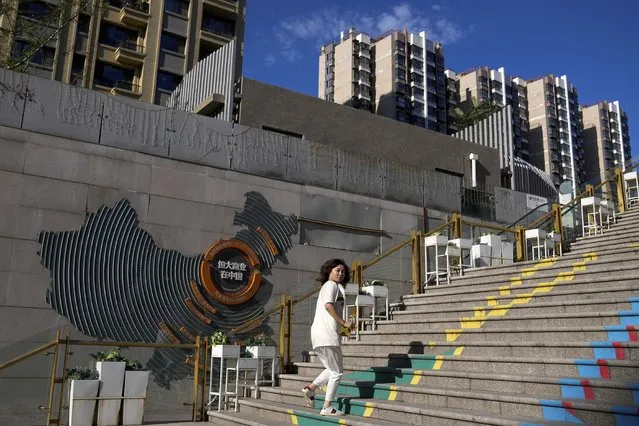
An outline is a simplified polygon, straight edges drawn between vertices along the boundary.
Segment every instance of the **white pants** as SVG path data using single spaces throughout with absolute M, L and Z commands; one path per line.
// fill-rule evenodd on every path
M 343 362 L 341 348 L 340 346 L 324 346 L 314 348 L 314 350 L 325 369 L 325 370 L 321 372 L 313 382 L 319 389 L 325 384 L 327 384 L 327 389 L 325 397 L 325 401 L 333 401 L 339 384 L 343 375 Z

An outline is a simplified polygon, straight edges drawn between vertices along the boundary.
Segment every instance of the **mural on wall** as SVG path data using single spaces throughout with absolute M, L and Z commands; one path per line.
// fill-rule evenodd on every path
M 149 233 L 140 227 L 137 212 L 125 198 L 112 207 L 103 206 L 94 213 L 88 213 L 83 226 L 78 230 L 57 232 L 43 231 L 38 235 L 39 253 L 43 265 L 50 271 L 51 281 L 46 296 L 47 303 L 84 334 L 95 338 L 122 341 L 178 343 L 194 342 L 196 335 L 206 336 L 218 329 L 228 330 L 258 316 L 265 311 L 255 297 L 259 291 L 270 291 L 270 286 L 264 286 L 263 273 L 267 273 L 278 259 L 282 259 L 292 246 L 291 237 L 298 232 L 297 218 L 274 212 L 265 198 L 257 192 L 248 192 L 242 210 L 235 213 L 232 224 L 244 227 L 232 238 L 213 243 L 204 254 L 190 257 L 175 251 L 158 247 Z M 184 356 L 173 350 L 156 351 L 147 364 L 156 374 L 184 364 Z M 212 216 L 204 220 L 219 220 Z

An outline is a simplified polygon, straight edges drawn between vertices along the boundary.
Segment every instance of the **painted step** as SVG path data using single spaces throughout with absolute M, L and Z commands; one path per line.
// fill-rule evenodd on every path
M 526 357 L 532 353 L 541 358 L 574 358 L 614 360 L 626 360 L 639 361 L 639 342 L 614 342 L 610 341 L 592 342 L 562 342 L 554 343 L 533 341 L 513 342 L 492 341 L 478 342 L 471 341 L 463 344 L 463 354 L 467 356 L 494 357 Z M 382 366 L 391 358 L 395 357 L 404 358 L 413 355 L 442 355 L 461 346 L 454 342 L 432 342 L 396 341 L 371 344 L 360 342 L 350 342 L 342 344 L 342 351 L 346 360 L 350 359 L 359 360 L 352 365 L 365 365 L 368 361 L 371 365 Z M 311 350 L 307 355 L 312 358 L 313 354 Z
M 267 424 L 291 424 L 303 426 L 336 425 L 361 426 L 370 426 L 374 425 L 387 426 L 392 426 L 398 424 L 397 422 L 387 422 L 376 419 L 369 419 L 353 415 L 348 415 L 337 417 L 320 416 L 319 411 L 305 407 L 296 407 L 292 405 L 270 401 L 251 399 L 241 399 L 239 404 L 240 410 L 240 415 L 252 418 L 257 418 L 262 419 Z M 228 415 L 227 418 L 232 418 L 234 415 Z
M 415 424 L 423 424 L 422 409 L 454 409 L 481 412 L 483 416 L 490 415 L 504 417 L 524 416 L 531 420 L 545 419 L 548 415 L 545 411 L 561 406 L 562 402 L 569 402 L 573 416 L 587 424 L 600 425 L 615 423 L 615 414 L 635 414 L 635 419 L 639 420 L 636 406 L 616 406 L 591 401 L 571 400 L 566 401 L 516 395 L 503 392 L 499 393 L 479 391 L 467 391 L 416 386 L 412 392 L 401 392 L 406 401 L 387 400 L 391 396 L 399 397 L 399 388 L 381 385 L 376 387 L 359 386 L 353 381 L 344 380 L 344 385 L 340 385 L 337 398 L 333 403 L 346 413 L 369 418 L 377 418 L 387 421 L 401 419 L 402 423 Z M 264 388 L 261 394 L 262 400 L 303 406 L 304 402 L 300 389 Z M 319 408 L 323 402 L 323 395 L 319 394 L 315 398 L 315 409 Z M 550 417 L 546 420 L 568 420 L 572 418 L 564 415 L 563 419 Z M 376 399 L 369 396 L 377 390 L 377 395 L 386 399 Z M 409 388 L 405 385 L 402 389 Z
M 473 316 L 463 317 L 451 315 L 440 317 L 434 316 L 425 321 L 416 318 L 404 319 L 395 319 L 388 321 L 377 321 L 377 331 L 384 333 L 401 333 L 411 329 L 418 329 L 422 331 L 433 331 L 458 328 L 467 329 L 482 329 L 486 328 L 495 329 L 509 328 L 540 329 L 548 327 L 571 327 L 616 325 L 623 326 L 635 326 L 639 331 L 639 311 L 578 312 L 530 314 L 526 315 L 510 316 L 510 308 L 496 307 L 492 309 L 477 310 Z
M 430 331 L 412 330 L 403 330 L 399 332 L 367 331 L 360 332 L 361 341 L 371 343 L 399 340 L 405 340 L 426 342 L 435 341 L 455 342 L 461 345 L 468 341 L 492 341 L 499 340 L 513 342 L 518 342 L 530 340 L 539 340 L 551 342 L 576 341 L 621 341 L 637 341 L 637 330 L 630 326 L 586 326 L 584 327 L 550 327 L 542 329 L 502 328 L 498 329 L 463 329 L 458 328 L 447 330 Z
M 592 238 L 586 239 L 572 245 L 569 253 L 575 255 L 583 254 L 593 250 L 601 250 L 599 249 L 607 250 L 613 248 L 631 250 L 636 250 L 639 243 L 639 237 L 634 235 L 632 236 L 613 236 L 600 240 Z M 637 232 L 636 228 L 635 230 L 629 232 Z
M 583 359 L 524 357 L 495 357 L 465 356 L 462 351 L 462 355 L 454 355 L 450 353 L 446 355 L 406 355 L 404 360 L 420 368 L 402 368 L 388 367 L 381 361 L 379 366 L 363 365 L 344 365 L 345 375 L 358 371 L 366 371 L 370 368 L 374 368 L 379 377 L 386 375 L 393 377 L 399 374 L 412 378 L 417 370 L 428 370 L 487 373 L 510 375 L 544 376 L 561 378 L 606 379 L 634 382 L 639 378 L 639 362 L 624 360 L 609 360 Z M 320 363 L 310 363 L 300 362 L 295 364 L 298 368 L 297 373 L 306 376 L 316 376 L 324 369 Z
M 393 398 L 397 401 L 410 402 L 421 402 L 414 393 L 423 394 L 421 387 L 428 389 L 451 389 L 509 394 L 536 397 L 543 396 L 550 399 L 577 399 L 611 403 L 622 405 L 634 405 L 633 392 L 639 391 L 639 383 L 597 379 L 590 380 L 585 379 L 546 377 L 540 376 L 500 375 L 488 373 L 433 371 L 421 370 L 419 375 L 414 375 L 410 381 L 398 383 L 395 376 L 387 377 L 386 383 L 373 371 L 365 371 L 352 373 L 349 378 L 341 381 L 344 386 L 364 387 L 366 392 L 354 396 L 381 399 Z M 280 375 L 281 388 L 299 390 L 313 381 L 315 377 L 298 375 Z M 351 394 L 343 389 L 340 393 Z
M 602 292 L 608 288 L 619 284 L 635 291 L 634 295 L 639 294 L 639 272 L 633 271 L 617 271 L 611 270 L 605 273 L 573 275 L 569 273 L 522 280 L 513 280 L 509 282 L 496 282 L 491 284 L 467 285 L 445 285 L 434 288 L 429 287 L 423 294 L 404 296 L 402 300 L 406 304 L 419 299 L 426 299 L 440 303 L 458 302 L 470 297 L 487 297 L 510 296 L 514 294 L 520 297 L 526 294 L 536 296 L 553 292 L 573 290 L 580 293 L 592 290 Z
M 334 404 L 352 415 L 344 417 L 352 418 L 354 413 L 365 424 L 375 425 L 398 424 L 425 425 L 474 425 L 481 424 L 500 425 L 555 424 L 538 418 L 509 416 L 501 414 L 493 414 L 484 411 L 468 409 L 468 407 L 450 407 L 427 405 L 422 400 L 420 404 L 405 404 L 400 402 L 352 398 L 338 396 Z M 323 401 L 322 395 L 316 395 L 316 408 L 312 409 L 305 407 L 299 390 L 290 390 L 273 388 L 263 391 L 262 395 L 270 400 L 259 400 L 263 406 L 288 407 L 290 403 L 295 403 L 294 413 L 302 412 L 306 413 L 310 412 L 316 415 Z M 303 425 L 312 423 L 304 423 L 297 414 L 296 424 Z M 286 403 L 278 402 L 278 400 L 288 401 Z
M 453 300 L 447 301 L 444 306 L 453 309 L 470 309 L 480 305 L 501 306 L 508 305 L 522 307 L 532 307 L 538 304 L 565 303 L 578 299 L 582 301 L 595 301 L 602 297 L 602 288 L 587 289 L 571 288 L 554 288 L 552 292 L 538 293 L 528 304 L 518 305 L 513 304 L 514 299 L 520 297 L 521 292 L 517 291 L 503 295 L 469 294 L 462 298 L 458 296 Z M 401 307 L 403 310 L 396 310 L 397 313 L 406 312 L 418 312 L 438 309 L 443 305 L 441 301 L 434 297 L 425 297 L 418 295 L 421 297 L 404 296 Z M 627 300 L 633 298 L 639 293 L 639 289 L 636 283 L 636 279 L 620 280 L 616 284 L 606 285 L 605 295 Z
M 509 309 L 508 314 L 511 318 L 526 315 L 548 313 L 546 312 L 559 313 L 592 312 L 613 311 L 623 311 L 633 309 L 633 305 L 629 298 L 612 298 L 614 297 L 592 299 L 576 300 L 572 298 L 565 301 L 549 302 L 538 300 L 536 296 L 527 304 L 510 305 L 508 302 L 502 305 L 487 306 L 487 300 L 472 303 L 460 308 L 454 307 L 450 308 L 435 304 L 424 306 L 408 305 L 404 311 L 394 311 L 391 320 L 398 320 L 409 319 L 417 321 L 426 321 L 434 317 L 447 316 L 467 317 L 472 316 L 479 310 L 489 311 L 505 307 Z M 639 311 L 639 301 L 636 308 Z M 596 295 L 602 295 L 599 291 Z
M 411 403 L 424 403 L 435 389 L 437 395 L 446 390 L 456 390 L 466 392 L 489 392 L 493 394 L 508 393 L 508 394 L 538 398 L 542 394 L 544 399 L 564 399 L 587 400 L 618 405 L 632 405 L 638 403 L 633 398 L 633 392 L 639 391 L 639 383 L 596 379 L 594 380 L 535 376 L 501 375 L 486 373 L 431 371 L 422 371 L 407 381 L 395 376 L 381 377 L 374 371 L 362 371 L 351 374 L 340 383 L 338 394 L 364 398 L 369 398 Z M 297 392 L 314 380 L 316 376 L 304 376 L 297 374 L 280 375 L 281 388 L 293 390 Z
M 223 411 L 219 412 L 210 410 L 212 411 L 208 411 L 208 420 L 210 424 L 221 426 L 232 425 L 259 426 L 278 426 L 282 423 L 275 421 L 269 421 L 261 417 L 247 414 L 241 412 Z

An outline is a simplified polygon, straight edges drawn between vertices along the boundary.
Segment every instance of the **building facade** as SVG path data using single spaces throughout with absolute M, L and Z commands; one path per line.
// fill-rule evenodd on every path
M 550 174 L 556 186 L 567 181 L 571 183 L 573 195 L 577 193 L 580 185 L 585 182 L 585 162 L 582 137 L 581 133 L 582 125 L 579 111 L 578 94 L 576 88 L 570 83 L 565 75 L 558 77 L 548 75 L 537 79 L 527 80 L 526 89 L 528 99 L 530 162 L 537 167 L 544 170 Z
M 601 181 L 607 178 L 605 171 L 619 166 L 624 170 L 629 164 L 631 153 L 627 113 L 620 106 L 618 101 L 611 102 L 602 101 L 592 105 L 580 107 L 583 126 L 584 155 L 586 159 L 585 168 L 585 175 L 586 181 L 591 182 Z
M 50 42 L 33 55 L 28 72 L 36 75 L 79 86 L 125 96 L 151 103 L 164 105 L 183 77 L 199 61 L 235 39 L 236 45 L 233 67 L 239 78 L 241 74 L 246 0 L 156 0 L 152 1 L 134 0 L 106 0 L 101 8 L 100 1 L 94 0 L 92 7 L 74 17 L 73 12 L 67 11 L 72 18 Z M 33 1 L 24 3 L 17 12 L 16 22 L 24 21 L 33 22 L 49 13 L 56 2 Z M 11 49 L 4 49 L 15 56 L 25 49 L 29 41 L 17 35 L 4 41 L 12 45 Z M 6 29 L 8 20 L 0 24 Z
M 346 33 L 342 33 L 338 42 L 329 43 L 321 48 L 319 60 L 319 71 L 318 94 L 319 98 L 375 113 L 393 119 L 443 133 L 448 133 L 446 80 L 443 49 L 441 45 L 428 39 L 424 31 L 417 34 L 406 31 L 390 31 L 374 39 L 352 28 Z
M 454 76 L 459 106 L 463 109 L 483 102 L 490 101 L 501 107 L 510 105 L 512 109 L 511 122 L 513 137 L 513 149 L 514 155 L 529 162 L 528 129 L 529 131 L 527 102 L 525 82 L 522 78 L 508 76 L 502 66 L 496 70 L 485 67 L 481 67 L 458 74 L 451 72 Z

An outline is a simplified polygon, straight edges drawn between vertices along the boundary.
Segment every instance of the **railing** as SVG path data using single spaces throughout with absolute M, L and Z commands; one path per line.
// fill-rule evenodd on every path
M 137 0 L 108 0 L 108 4 L 115 7 L 124 8 L 128 8 L 148 14 L 149 12 L 149 3 L 143 1 Z
M 108 45 L 113 47 L 126 49 L 133 51 L 137 53 L 144 54 L 144 46 L 132 41 L 126 40 L 100 40 L 100 43 Z
M 110 347 L 176 350 L 191 350 L 193 354 L 185 356 L 185 364 L 192 364 L 193 385 L 192 404 L 191 417 L 193 421 L 204 419 L 206 408 L 204 397 L 206 389 L 206 376 L 208 342 L 203 342 L 201 337 L 197 336 L 194 343 L 177 344 L 161 343 L 128 342 L 108 341 L 91 341 L 71 339 L 68 331 L 63 338 L 59 329 L 54 340 L 8 361 L 0 364 L 0 372 L 40 354 L 53 355 L 48 392 L 48 400 L 47 405 L 40 405 L 39 409 L 47 412 L 46 425 L 62 425 L 62 414 L 64 409 L 66 374 L 70 359 L 73 354 L 72 347 Z M 44 352 L 53 349 L 53 352 Z M 59 389 L 55 391 L 58 384 Z M 198 419 L 198 410 L 200 415 Z
M 236 35 L 233 32 L 228 29 L 224 28 L 222 28 L 214 23 L 211 23 L 203 22 L 201 28 L 203 30 L 209 33 L 219 35 L 228 38 L 232 38 Z
M 135 84 L 131 81 L 125 80 L 114 80 L 101 77 L 94 77 L 94 84 L 106 87 L 109 87 L 126 90 L 136 93 L 140 93 L 141 86 Z

